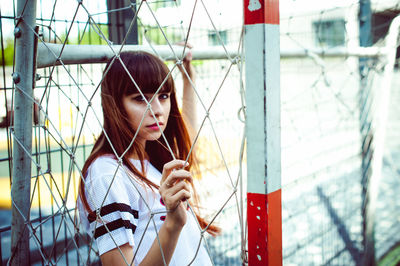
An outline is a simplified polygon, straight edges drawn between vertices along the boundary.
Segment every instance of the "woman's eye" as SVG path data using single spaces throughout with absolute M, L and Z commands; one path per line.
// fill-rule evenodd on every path
M 144 101 L 144 97 L 140 95 L 138 96 L 133 97 L 131 98 L 135 101 L 143 102 Z
M 161 93 L 159 96 L 160 99 L 168 99 L 170 96 L 170 94 L 168 93 Z

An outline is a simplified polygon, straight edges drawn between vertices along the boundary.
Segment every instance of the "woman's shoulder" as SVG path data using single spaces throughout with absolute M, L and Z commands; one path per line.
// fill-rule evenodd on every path
M 113 176 L 117 174 L 115 173 L 121 173 L 124 171 L 120 171 L 122 167 L 121 166 L 115 156 L 111 155 L 102 155 L 93 160 L 93 161 L 88 168 L 87 177 L 87 178 L 92 179 L 90 180 L 97 179 L 98 177 Z
M 114 155 L 108 154 L 104 154 L 106 155 L 102 155 L 93 160 L 94 161 L 90 164 L 89 169 L 95 167 L 108 166 L 112 165 L 116 166 L 118 165 L 118 161 Z

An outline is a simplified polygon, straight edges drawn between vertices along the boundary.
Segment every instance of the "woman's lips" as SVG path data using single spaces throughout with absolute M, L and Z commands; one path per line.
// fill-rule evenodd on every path
M 156 123 L 146 126 L 148 128 L 152 130 L 160 130 L 157 124 L 158 123 Z M 160 127 L 162 127 L 163 123 L 159 122 Z

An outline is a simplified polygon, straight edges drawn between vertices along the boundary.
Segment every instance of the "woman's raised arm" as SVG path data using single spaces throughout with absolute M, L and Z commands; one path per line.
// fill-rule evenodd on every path
M 183 88 L 182 111 L 182 115 L 185 121 L 189 128 L 191 134 L 198 132 L 197 117 L 197 113 L 196 109 L 197 107 L 197 103 L 195 91 L 193 87 L 192 88 L 192 83 L 195 84 L 196 76 L 195 69 L 191 63 L 192 59 L 192 54 L 190 50 L 193 47 L 189 44 L 187 44 L 188 50 L 187 54 L 183 60 L 183 66 L 186 71 L 186 73 L 180 66 L 179 69 L 181 71 L 183 83 Z

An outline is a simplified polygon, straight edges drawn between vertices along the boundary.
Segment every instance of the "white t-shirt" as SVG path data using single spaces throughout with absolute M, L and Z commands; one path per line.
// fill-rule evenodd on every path
M 100 218 L 90 218 L 87 211 L 83 207 L 81 202 L 78 198 L 78 207 L 82 224 L 85 230 L 95 239 L 100 255 L 126 243 L 133 247 L 133 253 L 137 252 L 134 262 L 136 266 L 141 262 L 154 242 L 166 216 L 166 209 L 162 202 L 161 197 L 157 189 L 152 190 L 142 182 L 129 176 L 125 167 L 120 166 L 113 156 L 101 156 L 90 165 L 85 182 L 85 194 L 90 207 L 93 211 L 91 217 L 95 217 L 101 206 Z M 181 232 L 178 242 L 169 265 L 187 265 L 194 259 L 193 265 L 212 265 L 209 255 L 203 245 L 204 241 L 201 237 L 200 230 L 192 212 L 188 210 L 187 221 Z M 161 179 L 161 173 L 147 161 L 145 161 L 146 177 L 159 186 Z M 140 170 L 140 161 L 132 160 L 133 164 Z M 195 254 L 199 246 L 198 255 Z

